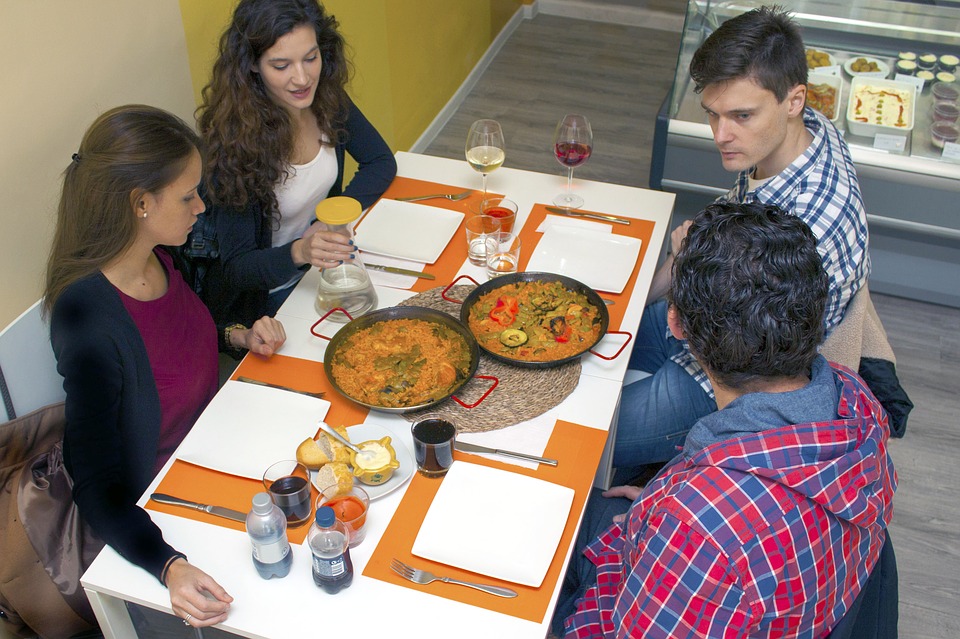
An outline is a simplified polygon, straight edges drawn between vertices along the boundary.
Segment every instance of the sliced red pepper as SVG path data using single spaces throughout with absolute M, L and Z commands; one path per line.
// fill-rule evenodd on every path
M 509 326 L 514 322 L 519 311 L 519 307 L 517 299 L 513 297 L 499 297 L 494 307 L 489 313 L 490 319 L 503 326 Z

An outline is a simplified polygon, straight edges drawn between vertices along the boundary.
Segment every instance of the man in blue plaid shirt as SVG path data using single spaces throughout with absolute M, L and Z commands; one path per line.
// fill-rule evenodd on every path
M 762 7 L 726 21 L 698 48 L 689 67 L 726 170 L 740 172 L 735 188 L 719 200 L 773 204 L 802 219 L 814 233 L 830 286 L 824 322 L 827 336 L 841 320 L 851 298 L 865 284 L 869 271 L 867 223 L 857 177 L 848 148 L 834 125 L 821 114 L 805 106 L 807 71 L 805 49 L 797 25 L 779 8 Z M 623 388 L 613 464 L 620 469 L 672 459 L 696 420 L 717 409 L 713 389 L 702 368 L 691 355 L 686 343 L 671 336 L 666 321 L 666 303 L 661 298 L 670 287 L 673 253 L 656 274 L 628 368 L 653 374 Z M 675 230 L 671 237 L 674 254 L 687 231 L 689 222 Z

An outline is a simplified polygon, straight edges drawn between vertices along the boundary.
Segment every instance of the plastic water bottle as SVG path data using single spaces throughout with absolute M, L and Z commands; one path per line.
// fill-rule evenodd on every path
M 251 510 L 246 517 L 246 529 L 251 540 L 253 548 L 253 562 L 260 576 L 266 580 L 274 577 L 283 578 L 290 572 L 293 556 L 286 534 L 287 523 L 284 514 L 272 501 L 268 493 L 260 492 L 253 497 Z
M 317 508 L 314 521 L 308 533 L 308 543 L 313 556 L 312 574 L 315 584 L 331 595 L 351 585 L 354 571 L 349 552 L 349 534 L 343 524 L 337 520 L 333 509 L 327 506 Z

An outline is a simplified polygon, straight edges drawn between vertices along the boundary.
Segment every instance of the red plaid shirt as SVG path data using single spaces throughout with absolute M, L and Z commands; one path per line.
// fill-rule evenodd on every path
M 579 602 L 577 611 L 566 623 L 568 637 L 821 637 L 827 634 L 854 601 L 878 558 L 892 512 L 896 475 L 885 447 L 889 433 L 886 414 L 862 381 L 848 369 L 834 366 L 842 387 L 836 421 L 786 426 L 709 445 L 689 459 L 681 458 L 651 481 L 627 515 L 625 527 L 615 524 L 584 551 L 597 567 L 597 581 Z

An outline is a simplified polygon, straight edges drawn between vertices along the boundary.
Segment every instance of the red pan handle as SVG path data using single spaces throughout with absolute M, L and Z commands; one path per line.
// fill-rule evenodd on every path
M 462 279 L 467 279 L 475 285 L 477 286 L 481 285 L 469 275 L 464 274 L 459 276 L 441 291 L 441 296 L 444 300 L 458 304 L 462 304 L 463 300 L 455 299 L 447 296 L 446 293 Z
M 319 333 L 315 330 L 322 322 L 335 312 L 339 311 L 346 315 L 351 320 L 355 319 L 346 310 L 340 307 L 337 307 L 332 309 L 319 318 L 310 328 L 310 332 L 315 336 L 322 339 L 330 340 L 331 338 Z
M 481 404 L 499 384 L 499 380 L 496 376 L 481 375 L 477 375 L 475 379 L 483 379 L 494 380 L 491 385 L 475 403 L 471 404 L 467 404 L 455 396 L 451 396 L 453 400 L 464 408 L 471 409 Z
M 624 335 L 628 337 L 615 354 L 611 356 L 606 356 L 591 349 L 589 352 L 596 356 L 606 360 L 611 360 L 616 359 L 630 342 L 632 338 L 632 334 L 628 332 L 618 331 L 608 331 L 607 335 L 615 334 Z

